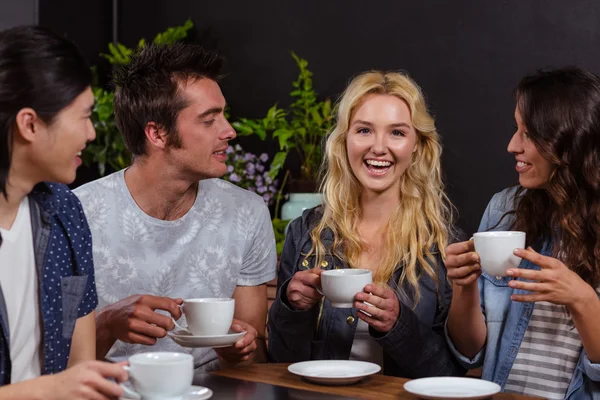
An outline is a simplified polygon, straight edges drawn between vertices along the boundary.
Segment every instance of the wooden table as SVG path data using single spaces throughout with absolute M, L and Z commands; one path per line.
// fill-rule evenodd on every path
M 315 393 L 328 394 L 332 396 L 322 396 L 318 398 L 331 399 L 346 398 L 379 399 L 410 399 L 415 398 L 403 389 L 403 384 L 408 381 L 407 379 L 391 377 L 377 374 L 367 378 L 355 384 L 346 386 L 328 386 L 309 383 L 300 377 L 288 372 L 286 367 L 290 364 L 256 364 L 251 366 L 226 369 L 210 373 L 215 376 L 230 378 L 241 381 L 261 383 L 269 386 L 299 390 L 306 394 Z M 526 396 L 502 393 L 493 396 L 495 400 L 529 400 L 535 398 Z M 288 394 L 271 397 L 285 399 L 295 397 Z M 299 399 L 309 397 L 300 395 Z M 249 399 L 255 397 L 240 397 Z M 212 390 L 217 394 L 216 388 Z

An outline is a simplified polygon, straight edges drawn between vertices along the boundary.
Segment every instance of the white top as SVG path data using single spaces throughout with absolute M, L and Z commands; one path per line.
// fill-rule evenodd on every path
M 123 170 L 77 188 L 74 192 L 80 199 L 92 233 L 96 284 L 100 308 L 132 295 L 145 294 L 175 298 L 231 297 L 237 286 L 256 286 L 272 280 L 276 275 L 276 262 L 275 241 L 269 211 L 263 199 L 257 195 L 220 179 L 200 180 L 196 201 L 188 212 L 178 220 L 168 221 L 152 218 L 139 208 L 127 188 Z M 106 356 L 113 360 L 122 360 L 133 354 L 151 351 L 172 351 L 192 353 L 196 367 L 211 369 L 218 365 L 205 365 L 217 359 L 213 349 L 202 348 L 192 349 L 180 346 L 166 336 L 151 347 L 117 341 Z M 187 325 L 183 316 L 178 322 Z
M 357 318 L 358 322 L 350 354 L 350 360 L 365 361 L 377 364 L 383 368 L 383 350 L 369 334 L 369 325 L 361 319 Z
M 547 302 L 536 302 L 533 312 L 518 353 L 509 374 L 505 387 L 505 392 L 510 392 L 553 399 L 563 399 L 569 386 L 582 349 L 581 339 L 569 315 L 565 306 L 557 305 Z
M 36 271 L 29 204 L 27 196 L 21 203 L 15 220 L 10 230 L 0 229 L 3 241 L 0 247 L 0 283 L 7 308 L 10 340 L 10 356 L 12 365 L 11 384 L 36 377 L 41 374 L 41 320 L 39 306 L 39 296 L 37 270 Z

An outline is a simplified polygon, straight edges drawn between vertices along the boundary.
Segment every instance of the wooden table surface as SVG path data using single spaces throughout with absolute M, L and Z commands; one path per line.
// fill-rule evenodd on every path
M 354 398 L 371 399 L 375 398 L 380 399 L 413 399 L 414 397 L 403 389 L 403 385 L 408 379 L 392 377 L 379 374 L 370 376 L 355 384 L 344 386 L 325 386 L 311 383 L 298 376 L 291 373 L 287 370 L 288 364 L 255 364 L 250 366 L 225 369 L 211 373 L 215 375 L 248 381 L 268 384 L 283 387 L 350 397 Z M 500 393 L 492 397 L 496 400 L 529 400 L 538 398 L 505 393 Z

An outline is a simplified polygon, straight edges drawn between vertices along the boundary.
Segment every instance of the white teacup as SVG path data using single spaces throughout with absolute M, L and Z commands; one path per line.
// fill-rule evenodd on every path
M 125 385 L 121 385 L 128 397 L 147 400 L 173 400 L 182 399 L 192 385 L 194 368 L 192 355 L 183 353 L 169 352 L 149 352 L 134 355 L 128 358 L 129 366 L 123 367 L 129 372 L 129 380 L 134 391 L 133 391 Z
M 176 326 L 180 329 L 188 331 L 195 336 L 218 336 L 227 334 L 231 326 L 233 319 L 235 307 L 235 300 L 232 298 L 197 298 L 193 299 L 186 299 L 181 307 L 187 322 L 187 327 L 182 326 L 174 321 Z
M 480 258 L 480 263 L 482 270 L 491 276 L 506 276 L 506 270 L 510 268 L 516 268 L 520 265 L 521 258 L 514 255 L 515 248 L 524 248 L 525 244 L 526 236 L 525 232 L 513 231 L 491 231 L 489 232 L 481 232 L 473 234 L 475 250 L 478 254 Z
M 333 307 L 342 308 L 352 308 L 355 296 L 358 292 L 362 292 L 365 286 L 372 283 L 372 271 L 364 269 L 336 269 L 332 270 L 323 271 L 321 275 L 321 289 L 324 296 L 331 302 Z

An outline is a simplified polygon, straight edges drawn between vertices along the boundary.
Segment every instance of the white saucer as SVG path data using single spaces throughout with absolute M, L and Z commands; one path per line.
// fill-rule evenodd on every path
M 195 336 L 190 333 L 191 332 L 178 330 L 168 332 L 167 335 L 175 342 L 181 346 L 186 347 L 197 348 L 204 347 L 219 348 L 231 346 L 241 339 L 246 333 L 246 331 L 239 332 L 234 332 L 230 331 L 228 334 L 222 335 L 200 336 Z
M 213 394 L 212 390 L 205 387 L 199 386 L 190 386 L 188 392 L 182 397 L 176 400 L 205 400 L 211 398 Z M 120 400 L 129 400 L 133 398 L 125 396 L 120 398 Z M 170 399 L 164 399 L 167 400 L 172 400 Z
M 500 386 L 495 383 L 488 381 L 479 379 L 462 377 L 431 377 L 429 378 L 422 378 L 409 381 L 404 384 L 404 389 L 410 393 L 420 398 L 427 399 L 481 399 L 488 398 L 497 393 L 501 390 Z
M 367 376 L 378 373 L 381 369 L 379 365 L 369 362 L 345 360 L 317 360 L 295 363 L 288 366 L 288 371 L 294 374 L 301 376 L 307 380 L 320 384 L 335 385 L 345 385 L 357 382 Z

